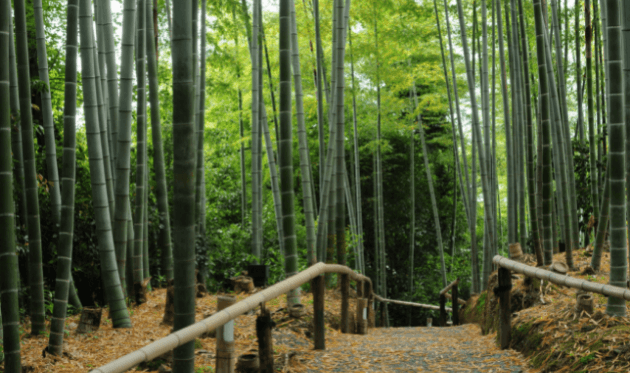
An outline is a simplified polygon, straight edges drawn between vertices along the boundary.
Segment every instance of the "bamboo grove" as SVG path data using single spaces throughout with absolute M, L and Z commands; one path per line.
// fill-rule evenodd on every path
M 630 120 L 630 4 L 620 0 L 474 0 L 366 0 L 241 1 L 169 0 L 68 0 L 63 3 L 41 0 L 0 0 L 0 293 L 4 371 L 20 372 L 20 323 L 27 315 L 30 334 L 49 338 L 47 353 L 62 354 L 67 313 L 91 302 L 106 304 L 114 328 L 132 328 L 131 308 L 144 302 L 149 288 L 174 284 L 175 331 L 193 323 L 197 282 L 212 289 L 250 264 L 270 264 L 274 281 L 292 275 L 320 261 L 348 265 L 372 278 L 379 295 L 429 302 L 448 281 L 463 275 L 465 296 L 487 290 L 494 255 L 533 254 L 539 266 L 551 265 L 554 253 L 563 252 L 569 268 L 578 249 L 592 246 L 591 268 L 600 271 L 604 250 L 610 249 L 610 284 L 625 287 L 627 283 L 627 222 L 630 217 L 630 142 L 627 138 Z M 379 325 L 414 323 L 410 313 L 380 303 Z M 174 350 L 174 372 L 194 371 L 193 342 Z M 96 268 L 99 297 L 81 289 L 85 273 Z M 625 301 L 609 297 L 607 314 L 626 316 Z M 300 303 L 300 288 L 287 293 L 288 306 Z M 348 331 L 348 315 L 342 315 L 341 330 Z

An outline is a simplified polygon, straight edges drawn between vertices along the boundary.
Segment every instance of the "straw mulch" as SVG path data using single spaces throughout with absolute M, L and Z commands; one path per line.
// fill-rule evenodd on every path
M 541 372 L 630 372 L 630 318 L 611 317 L 605 314 L 606 310 L 607 298 L 599 294 L 592 294 L 594 299 L 594 313 L 576 312 L 576 296 L 577 290 L 549 283 L 532 280 L 520 275 L 513 281 L 512 298 L 512 331 L 511 348 L 521 352 L 529 358 L 531 366 Z M 467 318 L 480 324 L 495 337 L 498 315 L 498 301 L 491 290 L 469 301 Z M 603 252 L 601 270 L 594 273 L 588 270 L 592 252 L 588 249 L 572 253 L 576 269 L 567 275 L 604 284 L 609 282 L 609 253 Z M 489 290 L 496 286 L 496 272 L 490 277 Z M 565 261 L 565 253 L 554 254 L 554 261 Z M 534 258 L 528 256 L 525 261 L 529 265 L 536 266 Z M 478 315 L 471 315 L 475 309 Z

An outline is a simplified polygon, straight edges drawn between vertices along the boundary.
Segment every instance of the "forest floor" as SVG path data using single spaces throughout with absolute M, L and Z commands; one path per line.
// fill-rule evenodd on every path
M 273 332 L 276 368 L 283 372 L 321 372 L 380 371 L 527 372 L 630 372 L 630 319 L 609 317 L 605 313 L 607 297 L 594 294 L 595 313 L 576 313 L 576 290 L 536 281 L 517 275 L 512 291 L 512 350 L 500 351 L 496 346 L 496 326 L 498 302 L 492 291 L 471 298 L 461 312 L 461 319 L 470 324 L 452 328 L 424 328 L 370 329 L 367 336 L 343 334 L 338 331 L 341 299 L 338 291 L 327 289 L 325 306 L 326 334 L 326 351 L 314 351 L 312 340 L 312 293 L 302 293 L 302 303 L 306 305 L 306 315 L 299 319 L 291 319 L 286 312 L 286 297 L 282 296 L 266 303 L 277 325 Z M 166 289 L 156 289 L 148 294 L 147 303 L 131 308 L 132 329 L 113 329 L 104 310 L 102 326 L 96 333 L 76 334 L 79 314 L 68 318 L 63 357 L 41 354 L 48 342 L 48 335 L 28 339 L 23 333 L 22 349 L 23 373 L 57 372 L 62 373 L 87 372 L 170 334 L 172 328 L 161 323 L 165 307 Z M 237 356 L 257 349 L 255 326 L 256 313 L 238 316 L 235 322 L 235 348 Z M 580 250 L 572 255 L 577 269 L 568 275 L 600 283 L 608 283 L 609 253 L 603 253 L 601 272 L 584 271 L 590 263 L 590 250 Z M 211 335 L 195 341 L 195 359 L 196 373 L 214 372 L 216 353 L 216 339 Z M 197 299 L 196 319 L 200 321 L 217 311 L 217 293 Z M 137 367 L 136 371 L 155 372 L 163 365 L 169 366 L 169 357 L 165 356 Z M 490 278 L 489 289 L 495 288 L 496 272 Z M 564 253 L 554 255 L 554 261 L 564 261 Z M 536 265 L 533 257 L 525 257 L 526 264 Z M 243 299 L 249 295 L 239 294 L 237 300 Z
M 576 311 L 576 290 L 546 282 L 542 282 L 516 275 L 511 292 L 512 324 L 511 348 L 520 352 L 528 358 L 532 368 L 540 372 L 630 372 L 630 319 L 626 317 L 612 317 L 605 314 L 608 297 L 593 293 L 594 311 L 592 315 Z M 491 290 L 469 299 L 467 306 L 460 312 L 464 321 L 477 323 L 496 339 L 496 323 L 498 319 L 498 300 Z M 573 277 L 604 284 L 609 283 L 609 252 L 603 252 L 601 270 L 594 272 L 590 270 L 591 250 L 587 248 L 573 253 L 573 259 L 576 268 L 567 274 Z M 493 289 L 497 283 L 497 275 L 495 271 L 490 278 L 488 289 Z M 554 261 L 565 262 L 565 253 L 554 254 Z M 526 256 L 525 263 L 534 266 L 536 265 L 534 256 Z
M 288 318 L 286 311 L 286 297 L 282 296 L 266 303 L 277 325 L 273 331 L 276 370 L 280 372 L 388 372 L 393 371 L 453 372 L 525 372 L 522 355 L 514 351 L 502 351 L 497 348 L 491 336 L 481 336 L 479 327 L 473 324 L 450 328 L 370 328 L 368 335 L 342 334 L 337 329 L 339 325 L 341 298 L 338 290 L 327 290 L 325 308 L 326 332 L 326 351 L 313 351 L 312 332 L 312 293 L 302 294 L 302 303 L 306 305 L 306 315 L 299 319 Z M 113 329 L 104 310 L 100 330 L 89 334 L 78 334 L 75 330 L 79 321 L 79 314 L 68 318 L 63 357 L 56 357 L 48 354 L 44 357 L 42 353 L 48 341 L 47 336 L 23 339 L 22 354 L 24 373 L 42 373 L 46 372 L 69 373 L 87 372 L 138 349 L 169 334 L 172 328 L 161 323 L 165 307 L 166 289 L 158 289 L 149 293 L 145 304 L 131 308 L 132 329 Z M 235 348 L 237 356 L 257 349 L 255 326 L 256 314 L 239 316 L 235 321 Z M 195 373 L 214 372 L 216 361 L 216 339 L 212 336 L 204 336 L 195 342 Z M 197 321 L 201 320 L 217 310 L 217 295 L 211 294 L 197 299 Z M 140 365 L 136 370 L 145 372 L 168 371 L 170 355 Z M 238 300 L 244 299 L 247 295 L 237 295 Z M 350 304 L 354 310 L 354 300 Z

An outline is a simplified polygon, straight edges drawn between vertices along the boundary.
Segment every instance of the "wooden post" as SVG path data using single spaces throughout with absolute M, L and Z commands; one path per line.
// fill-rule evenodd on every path
M 325 350 L 324 306 L 325 298 L 324 299 L 325 291 L 325 276 L 322 275 L 315 277 L 312 281 L 314 303 L 314 316 L 313 320 L 314 326 L 314 350 Z
M 458 286 L 457 284 L 452 288 L 451 292 L 452 298 L 452 317 L 453 325 L 459 325 L 459 313 L 458 290 Z
M 340 329 L 342 333 L 350 333 L 349 313 L 350 314 L 349 289 L 349 275 L 345 274 L 340 274 L 341 296 L 342 296 L 341 307 L 341 312 Z
M 371 283 L 365 280 L 364 285 L 364 293 L 367 300 L 367 309 L 368 327 L 375 327 L 375 320 L 374 301 L 374 297 L 372 291 Z
M 216 373 L 234 373 L 235 369 L 234 333 L 234 322 L 233 320 L 217 328 L 216 357 Z M 218 310 L 220 311 L 236 303 L 236 298 L 233 296 L 218 296 Z
M 275 324 L 272 319 L 269 311 L 265 307 L 263 302 L 261 305 L 261 313 L 256 320 L 256 330 L 258 342 L 260 365 L 260 373 L 273 373 L 274 371 L 273 349 L 272 328 Z
M 357 304 L 355 320 L 356 322 L 356 334 L 363 335 L 367 334 L 367 324 L 368 326 L 367 317 L 367 310 L 368 304 L 367 299 L 363 298 L 357 298 Z
M 357 298 L 362 298 L 363 296 L 363 281 L 358 280 L 357 282 L 356 280 L 356 292 Z
M 446 298 L 444 294 L 442 294 L 441 293 L 439 303 L 440 301 L 440 326 L 445 327 L 447 324 L 446 302 Z
M 506 349 L 510 346 L 511 328 L 510 294 L 511 286 L 511 274 L 510 270 L 503 268 L 499 268 L 498 273 L 498 288 L 495 289 L 500 301 L 500 349 Z

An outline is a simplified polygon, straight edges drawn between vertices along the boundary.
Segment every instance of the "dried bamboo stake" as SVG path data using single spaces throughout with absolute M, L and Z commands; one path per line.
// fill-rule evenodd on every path
M 232 320 L 217 328 L 216 353 L 216 373 L 234 373 L 235 369 L 234 338 L 234 321 Z M 218 310 L 220 311 L 236 303 L 236 298 L 233 296 L 218 296 Z

